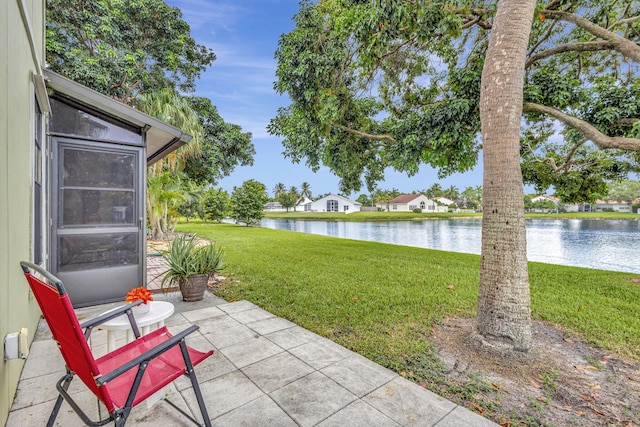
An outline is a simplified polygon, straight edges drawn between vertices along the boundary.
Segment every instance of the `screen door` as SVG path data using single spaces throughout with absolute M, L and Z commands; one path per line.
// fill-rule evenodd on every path
M 84 306 L 125 299 L 125 295 L 131 288 L 144 285 L 144 251 L 142 247 L 145 234 L 142 229 L 144 215 L 143 158 L 143 148 L 55 137 L 53 141 L 52 194 L 52 235 L 51 266 L 53 272 L 63 281 L 74 306 Z

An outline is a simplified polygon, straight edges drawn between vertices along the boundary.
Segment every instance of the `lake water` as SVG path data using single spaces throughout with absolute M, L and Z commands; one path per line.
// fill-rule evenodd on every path
M 529 261 L 635 273 L 640 274 L 640 221 L 632 220 L 527 220 L 527 252 Z M 481 246 L 481 219 L 462 219 L 374 222 L 347 222 L 263 219 L 261 223 L 263 227 L 359 240 L 371 241 L 457 252 L 480 254 Z

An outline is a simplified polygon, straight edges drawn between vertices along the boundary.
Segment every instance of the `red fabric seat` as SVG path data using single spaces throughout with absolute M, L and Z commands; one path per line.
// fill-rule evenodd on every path
M 67 402 L 87 425 L 99 426 L 114 421 L 115 426 L 123 426 L 132 408 L 182 375 L 188 376 L 191 380 L 205 426 L 211 426 L 210 421 L 193 368 L 213 354 L 213 350 L 202 352 L 189 347 L 185 344 L 185 337 L 197 330 L 198 326 L 192 326 L 174 336 L 164 327 L 144 336 L 140 336 L 131 308 L 141 302 L 131 303 L 86 322 L 79 323 L 62 282 L 50 273 L 36 265 L 23 261 L 21 266 L 64 359 L 68 372 L 56 383 L 59 394 L 47 425 L 53 425 L 63 399 Z M 87 341 L 93 328 L 108 320 L 121 315 L 128 316 L 135 335 L 135 340 L 97 359 L 94 358 Z M 66 391 L 73 376 L 78 376 L 91 391 L 102 401 L 109 413 L 109 418 L 97 421 L 91 421 Z M 197 424 L 196 420 L 168 401 L 171 405 Z M 46 281 L 35 276 L 30 270 L 38 272 Z
M 185 374 L 185 364 L 179 347 L 176 346 L 150 361 L 139 387 L 133 402 L 133 407 L 173 381 L 180 376 Z M 165 326 L 127 344 L 96 360 L 99 372 L 109 372 L 121 366 L 150 349 L 168 340 L 172 336 Z M 132 386 L 137 371 L 135 367 L 105 385 L 116 407 L 122 407 L 125 403 Z M 202 352 L 188 347 L 189 356 L 194 367 L 211 355 L 214 351 Z

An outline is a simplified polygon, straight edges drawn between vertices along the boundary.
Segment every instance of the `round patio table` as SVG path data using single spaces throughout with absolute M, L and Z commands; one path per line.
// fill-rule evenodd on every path
M 149 301 L 150 308 L 148 312 L 143 314 L 139 314 L 134 310 L 134 315 L 137 325 L 141 330 L 141 334 L 145 335 L 149 333 L 153 324 L 156 329 L 164 326 L 164 320 L 171 316 L 174 312 L 174 308 L 173 304 L 165 301 Z M 116 337 L 115 332 L 121 330 L 126 330 L 127 343 L 133 341 L 135 336 L 131 328 L 131 325 L 127 316 L 123 314 L 100 325 L 99 328 L 107 331 L 107 352 L 113 351 L 116 347 Z

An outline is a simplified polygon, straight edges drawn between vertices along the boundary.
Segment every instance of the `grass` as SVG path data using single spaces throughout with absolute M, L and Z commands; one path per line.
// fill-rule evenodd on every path
M 479 274 L 480 256 L 385 244 L 336 238 L 262 228 L 250 228 L 227 224 L 190 224 L 180 224 L 177 230 L 192 232 L 219 243 L 223 247 L 225 268 L 222 274 L 231 278 L 218 294 L 229 301 L 246 299 L 277 315 L 299 324 L 398 372 L 424 370 L 437 374 L 439 366 L 429 339 L 432 327 L 448 317 L 469 317 L 475 315 Z M 638 275 L 530 262 L 532 317 L 559 325 L 601 347 L 637 358 L 640 353 L 640 320 L 638 312 L 640 285 L 629 280 Z
M 359 222 L 366 221 L 386 221 L 409 220 L 434 219 L 463 218 L 481 218 L 483 213 L 421 213 L 419 214 L 411 212 L 355 212 L 348 214 L 337 212 L 304 212 L 300 211 L 292 212 L 268 212 L 265 217 L 272 219 L 288 219 L 311 220 Z M 626 219 L 640 220 L 640 215 L 633 213 L 603 212 L 589 212 L 585 213 L 577 212 L 569 213 L 527 213 L 525 218 L 530 219 Z

